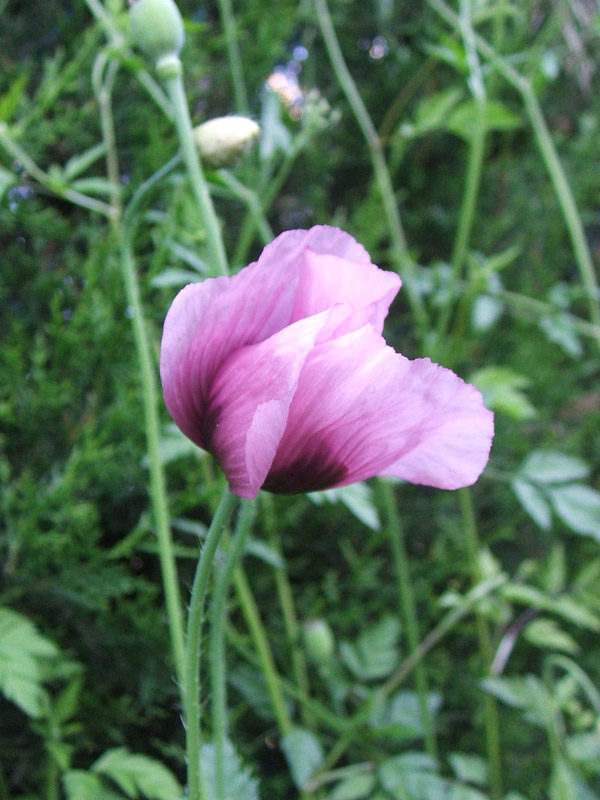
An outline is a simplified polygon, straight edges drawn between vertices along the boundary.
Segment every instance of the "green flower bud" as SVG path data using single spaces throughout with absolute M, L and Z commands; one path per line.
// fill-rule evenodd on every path
M 231 163 L 251 146 L 260 133 L 260 126 L 251 119 L 240 116 L 228 116 L 212 119 L 202 124 L 194 129 L 194 136 L 202 158 L 214 166 L 223 166 Z
M 135 42 L 142 52 L 155 63 L 166 57 L 178 56 L 184 44 L 184 30 L 182 18 L 174 0 L 130 0 L 130 27 Z
M 316 664 L 326 664 L 332 659 L 335 649 L 335 642 L 333 634 L 327 622 L 321 619 L 317 619 L 305 623 L 303 627 L 303 639 L 306 652 L 309 659 Z

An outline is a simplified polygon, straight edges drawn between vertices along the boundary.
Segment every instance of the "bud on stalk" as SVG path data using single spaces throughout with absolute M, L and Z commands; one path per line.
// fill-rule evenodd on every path
M 248 149 L 258 136 L 260 132 L 260 126 L 251 119 L 240 116 L 226 116 L 212 119 L 200 125 L 194 129 L 194 137 L 203 159 L 215 166 L 224 166 L 229 164 Z
M 184 29 L 182 17 L 174 1 L 170 0 L 130 0 L 130 26 L 134 41 L 142 52 L 155 63 L 166 58 L 177 58 L 184 44 Z

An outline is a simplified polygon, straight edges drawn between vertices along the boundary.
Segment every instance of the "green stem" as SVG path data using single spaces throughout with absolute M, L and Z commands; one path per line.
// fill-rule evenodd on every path
M 401 612 L 404 622 L 409 651 L 413 653 L 419 645 L 419 625 L 417 621 L 417 614 L 404 533 L 392 484 L 384 479 L 379 481 L 379 486 L 387 520 L 386 528 L 391 547 Z M 425 746 L 430 756 L 437 760 L 438 755 L 433 722 L 427 701 L 427 678 L 423 663 L 419 662 L 415 669 L 415 679 L 423 728 L 425 732 Z
M 140 372 L 150 476 L 150 491 L 156 526 L 159 556 L 171 641 L 171 645 L 178 682 L 182 685 L 184 674 L 184 629 L 182 607 L 171 534 L 165 478 L 159 454 L 159 434 L 158 397 L 155 373 L 135 269 L 130 239 L 133 231 L 123 231 L 120 246 L 120 260 L 128 304 L 132 310 L 132 323 L 137 356 Z
M 188 800 L 207 800 L 201 764 L 200 682 L 200 644 L 206 592 L 215 554 L 225 528 L 239 499 L 226 488 L 210 526 L 200 555 L 191 593 L 188 615 L 185 660 L 185 671 L 183 689 L 188 777 Z
M 390 174 L 385 161 L 382 143 L 344 60 L 331 18 L 326 0 L 315 0 L 317 18 L 335 74 L 352 110 L 367 144 L 376 180 L 381 196 L 392 244 L 392 252 L 396 263 L 404 278 L 408 299 L 422 338 L 424 338 L 428 328 L 428 320 L 422 297 L 417 288 L 415 265 L 409 252 L 394 191 Z
M 111 206 L 113 210 L 113 223 L 119 220 L 122 212 L 121 195 L 119 176 L 119 165 L 112 108 L 112 91 L 119 64 L 115 59 L 108 61 L 107 53 L 101 53 L 96 59 L 92 73 L 92 81 L 98 104 L 103 138 L 106 148 L 106 162 L 108 178 L 111 184 Z
M 221 179 L 226 185 L 232 194 L 244 203 L 247 207 L 256 228 L 259 232 L 264 246 L 274 238 L 274 234 L 265 214 L 258 195 L 235 178 L 231 173 L 226 170 L 220 170 L 218 174 Z
M 233 572 L 243 554 L 246 541 L 256 515 L 256 504 L 251 501 L 242 501 L 241 508 L 233 540 L 225 563 L 218 571 L 215 582 L 211 605 L 211 620 L 209 653 L 212 697 L 212 730 L 215 752 L 215 782 L 216 800 L 226 800 L 225 769 L 225 743 L 227 739 L 227 718 L 225 636 L 227 612 L 227 595 Z
M 497 701 L 490 695 L 484 692 L 484 720 L 486 735 L 486 744 L 490 775 L 490 791 L 493 798 L 499 799 L 502 795 L 502 771 L 499 720 Z M 469 488 L 458 490 L 463 530 L 465 535 L 472 579 L 475 585 L 479 583 L 482 577 L 480 565 L 480 546 L 471 492 Z M 490 673 L 490 669 L 494 655 L 489 628 L 485 617 L 480 613 L 476 613 L 476 622 L 482 673 L 487 677 Z
M 286 637 L 291 655 L 292 672 L 295 683 L 305 697 L 310 697 L 310 687 L 306 662 L 300 639 L 300 630 L 292 592 L 283 556 L 280 537 L 273 507 L 273 501 L 270 495 L 264 494 L 263 498 L 265 509 L 265 523 L 268 533 L 270 546 L 281 558 L 280 566 L 275 567 L 275 578 L 280 607 L 281 607 Z M 308 708 L 305 704 L 300 704 L 302 719 L 305 726 L 310 727 L 312 723 L 312 717 Z
M 223 275 L 228 274 L 228 263 L 219 222 L 212 201 L 206 180 L 204 176 L 197 147 L 194 140 L 193 131 L 183 84 L 182 65 L 178 58 L 172 57 L 169 61 L 157 66 L 157 70 L 163 79 L 173 106 L 175 122 L 181 146 L 184 163 L 185 163 L 206 233 L 209 257 L 216 271 Z
M 233 85 L 236 111 L 240 114 L 249 114 L 249 108 L 238 41 L 233 10 L 231 0 L 219 0 L 219 5 L 220 13 L 224 29 L 227 47 L 229 66 Z
M 564 315 L 575 330 L 582 335 L 595 339 L 600 345 L 600 327 L 581 319 L 575 315 L 557 308 L 552 304 L 533 298 L 528 297 L 517 293 L 502 290 L 490 296 L 500 299 L 517 312 L 521 312 L 524 317 L 552 316 L 557 314 Z
M 475 35 L 474 39 L 478 50 L 520 94 L 541 155 L 553 185 L 555 192 L 571 241 L 581 280 L 586 291 L 591 319 L 596 326 L 600 325 L 600 300 L 599 289 L 591 255 L 586 239 L 582 221 L 568 181 L 531 82 L 500 57 L 491 45 L 479 35 Z M 427 0 L 428 4 L 453 27 L 460 29 L 460 18 L 441 0 Z
M 70 188 L 54 178 L 46 174 L 33 160 L 8 134 L 8 129 L 5 123 L 0 123 L 0 143 L 15 160 L 19 161 L 32 178 L 51 193 L 71 203 L 95 212 L 111 219 L 114 213 L 110 205 L 102 201 L 90 197 Z
M 419 643 L 419 632 L 415 601 L 403 528 L 398 510 L 393 487 L 390 482 L 383 479 L 379 481 L 380 492 L 387 522 L 386 529 L 390 543 L 396 577 L 401 614 L 404 621 L 409 652 L 415 652 Z M 420 712 L 425 735 L 426 750 L 431 757 L 437 760 L 438 754 L 434 727 L 427 700 L 428 690 L 426 674 L 423 663 L 419 662 L 415 670 L 415 678 Z
M 292 723 L 285 702 L 273 656 L 269 644 L 268 637 L 247 579 L 241 567 L 237 567 L 234 573 L 234 581 L 241 609 L 249 629 L 266 682 L 269 695 L 280 733 L 283 737 L 292 729 Z
M 438 324 L 437 344 L 438 348 L 443 348 L 444 339 L 447 332 L 453 301 L 461 279 L 461 275 L 468 249 L 474 221 L 481 180 L 487 128 L 486 123 L 486 95 L 474 41 L 474 34 L 471 23 L 471 8 L 469 0 L 461 0 L 461 31 L 467 52 L 471 78 L 470 83 L 475 102 L 476 112 L 475 122 L 470 136 L 464 189 L 459 216 L 459 221 L 451 258 L 451 278 L 447 300 L 442 310 Z

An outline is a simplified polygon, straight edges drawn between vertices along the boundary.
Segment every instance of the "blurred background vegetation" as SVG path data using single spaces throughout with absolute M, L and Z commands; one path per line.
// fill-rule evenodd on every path
M 452 309 L 444 340 L 419 336 L 403 291 L 387 323 L 387 340 L 410 358 L 430 353 L 481 387 L 496 416 L 497 433 L 488 470 L 468 497 L 406 485 L 396 486 L 421 639 L 463 601 L 475 583 L 500 576 L 501 583 L 472 614 L 465 612 L 424 660 L 438 756 L 432 759 L 411 673 L 385 704 L 354 728 L 343 726 L 409 655 L 389 537 L 390 517 L 378 482 L 319 497 L 266 498 L 245 566 L 280 672 L 287 676 L 298 644 L 290 639 L 274 583 L 287 575 L 300 622 L 324 619 L 334 635 L 335 649 L 322 664 L 309 661 L 310 695 L 340 721 L 339 729 L 290 691 L 290 714 L 305 733 L 284 749 L 243 617 L 232 600 L 229 650 L 231 737 L 265 797 L 408 799 L 592 800 L 600 797 L 599 591 L 600 330 L 589 309 L 600 302 L 583 283 L 565 220 L 524 100 L 491 58 L 480 58 L 487 103 L 481 177 L 461 279 L 453 286 L 451 264 L 477 121 L 472 69 L 462 33 L 440 14 L 440 3 L 331 0 L 330 10 L 345 60 L 383 144 L 416 273 L 416 284 L 432 320 Z M 3 0 L 0 39 L 0 798 L 92 798 L 102 777 L 102 797 L 171 797 L 183 775 L 183 739 L 147 487 L 146 447 L 137 361 L 115 238 L 105 216 L 69 201 L 68 188 L 109 202 L 99 105 L 92 74 L 100 53 L 118 63 L 112 102 L 123 200 L 179 151 L 172 124 L 141 83 L 149 65 L 130 48 L 126 9 L 118 0 L 106 0 L 113 34 L 85 2 Z M 364 138 L 333 71 L 312 2 L 248 0 L 234 9 L 250 113 L 263 127 L 260 145 L 229 170 L 207 172 L 235 270 L 257 256 L 262 246 L 240 193 L 232 196 L 230 175 L 261 199 L 272 232 L 324 223 L 340 225 L 365 244 L 376 264 L 393 269 L 390 236 Z M 573 194 L 596 269 L 600 253 L 598 56 L 600 52 L 600 8 L 595 0 L 474 0 L 452 10 L 470 9 L 473 26 L 524 80 L 541 107 Z M 145 311 L 157 349 L 165 312 L 187 273 L 202 279 L 204 234 L 182 167 L 171 172 L 145 210 L 134 242 Z M 183 597 L 192 581 L 199 544 L 221 489 L 213 464 L 178 438 L 162 408 L 163 446 Z M 186 26 L 185 81 L 194 124 L 236 110 L 225 39 L 217 4 L 179 0 Z M 484 709 L 491 698 L 499 718 L 502 786 L 488 776 Z M 469 544 L 470 508 L 479 524 L 474 553 Z M 247 776 L 239 797 L 254 798 L 257 784 Z M 491 664 L 478 637 L 484 625 Z M 334 751 L 348 729 L 352 739 Z

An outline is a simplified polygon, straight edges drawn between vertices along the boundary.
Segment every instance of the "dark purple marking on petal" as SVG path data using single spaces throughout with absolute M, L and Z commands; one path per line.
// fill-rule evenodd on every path
M 342 482 L 348 471 L 346 465 L 333 457 L 328 447 L 324 444 L 319 444 L 316 449 L 301 454 L 296 460 L 275 468 L 268 476 L 262 488 L 267 491 L 277 494 L 289 495 L 323 490 L 334 486 Z

